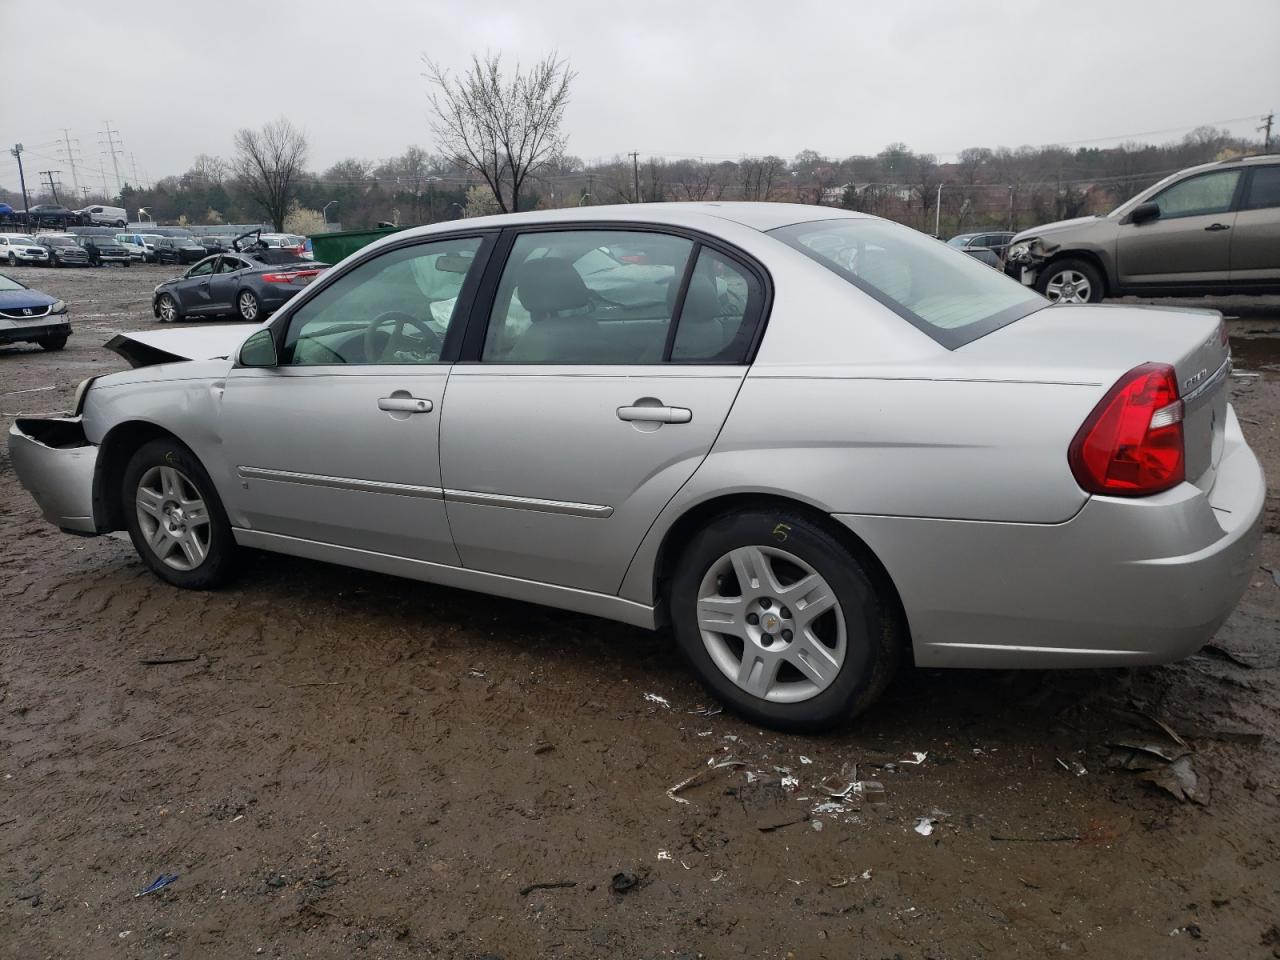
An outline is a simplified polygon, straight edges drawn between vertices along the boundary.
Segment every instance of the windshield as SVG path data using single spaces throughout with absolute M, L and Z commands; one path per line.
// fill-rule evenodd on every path
M 908 227 L 872 218 L 849 218 L 801 223 L 773 230 L 768 233 L 821 264 L 894 311 L 949 350 L 959 347 L 1048 305 L 1044 298 L 982 263 Z
M 962 247 L 966 246 L 974 237 L 976 235 L 960 235 L 950 239 L 947 243 L 951 246 Z
M 58 236 L 59 237 L 45 237 L 43 241 L 52 245 L 65 246 L 76 245 L 74 238 Z
M 14 291 L 27 289 L 25 286 L 5 276 L 0 275 L 0 291 Z

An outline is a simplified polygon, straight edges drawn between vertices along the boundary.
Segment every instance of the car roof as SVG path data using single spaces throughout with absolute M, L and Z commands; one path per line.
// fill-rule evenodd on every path
M 839 208 L 787 203 L 735 201 L 731 202 L 673 202 L 572 207 L 470 218 L 465 221 L 466 228 L 500 227 L 562 222 L 627 222 L 700 228 L 715 231 L 716 221 L 728 221 L 762 232 L 793 224 L 828 219 L 873 219 L 869 215 Z M 426 235 L 460 229 L 462 222 L 455 220 L 407 230 L 397 236 Z

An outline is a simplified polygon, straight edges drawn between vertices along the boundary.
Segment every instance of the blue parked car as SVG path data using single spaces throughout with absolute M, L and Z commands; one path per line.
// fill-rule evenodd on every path
M 46 350 L 54 351 L 63 349 L 72 330 L 65 303 L 57 298 L 30 288 L 4 275 L 0 275 L 0 345 L 21 342 L 35 342 Z

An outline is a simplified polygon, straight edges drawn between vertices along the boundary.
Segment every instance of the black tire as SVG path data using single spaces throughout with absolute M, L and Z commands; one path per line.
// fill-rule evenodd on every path
M 245 289 L 239 292 L 236 297 L 236 312 L 240 319 L 249 322 L 259 322 L 262 318 L 262 311 L 261 302 L 251 290 Z M 253 305 L 252 315 L 248 315 L 243 302 L 246 298 L 251 299 Z
M 16 255 L 12 252 L 10 252 L 7 257 L 8 261 L 10 267 L 17 267 L 17 260 Z
M 44 350 L 49 351 L 60 351 L 64 348 L 68 340 L 68 334 L 60 334 L 58 335 L 48 336 L 41 338 L 37 341 L 38 345 Z
M 157 300 L 157 316 L 160 322 L 167 322 L 165 315 L 167 304 L 172 306 L 172 316 L 167 320 L 177 321 L 183 318 L 181 307 L 177 300 L 167 293 L 161 295 Z
M 1071 272 L 1083 276 L 1089 285 L 1087 302 L 1096 303 L 1102 300 L 1106 291 L 1105 279 L 1097 268 L 1086 260 L 1063 258 L 1052 262 L 1038 273 L 1035 288 L 1043 295 L 1052 297 L 1049 291 L 1049 287 L 1056 277 Z
M 202 590 L 210 589 L 226 581 L 233 570 L 237 549 L 230 524 L 212 481 L 200 462 L 188 448 L 174 439 L 156 439 L 145 444 L 134 453 L 127 464 L 119 493 L 129 535 L 140 558 L 160 579 L 183 589 Z M 164 562 L 146 542 L 136 505 L 139 485 L 145 475 L 154 467 L 173 467 L 205 503 L 209 514 L 207 550 L 201 563 L 189 570 L 180 570 Z
M 127 259 L 123 262 L 122 266 L 127 269 L 131 266 L 131 260 Z
M 825 526 L 798 511 L 759 509 L 724 514 L 713 520 L 692 539 L 679 558 L 667 597 L 676 643 L 704 684 L 724 705 L 756 723 L 786 731 L 817 732 L 851 720 L 875 701 L 891 680 L 902 657 L 903 633 L 891 588 L 873 565 L 850 549 Z M 732 549 L 753 545 L 784 550 L 812 567 L 832 588 L 845 618 L 846 650 L 843 662 L 829 686 L 810 698 L 790 703 L 772 702 L 744 691 L 717 666 L 705 644 L 697 620 L 698 591 L 709 570 Z

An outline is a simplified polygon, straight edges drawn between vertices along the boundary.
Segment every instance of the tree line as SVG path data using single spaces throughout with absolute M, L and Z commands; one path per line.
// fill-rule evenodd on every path
M 734 200 L 783 201 L 837 206 L 890 218 L 933 233 L 936 223 L 945 234 L 1002 225 L 1012 228 L 1105 211 L 1164 176 L 1187 166 L 1259 150 L 1260 145 L 1213 127 L 1199 127 L 1174 142 L 1159 144 L 1129 142 L 1115 146 L 971 147 L 947 162 L 895 142 L 873 155 L 836 158 L 805 149 L 789 159 L 771 155 L 724 160 L 671 159 L 630 154 L 590 163 L 570 154 L 563 124 L 575 73 L 553 54 L 526 70 L 505 68 L 500 55 L 475 56 L 469 69 L 456 77 L 424 57 L 436 151 L 410 145 L 401 155 L 383 159 L 347 158 L 318 171 L 307 169 L 308 144 L 304 133 L 285 117 L 236 134 L 230 158 L 200 154 L 185 173 L 165 177 L 148 187 L 126 185 L 118 199 L 133 217 L 143 207 L 155 221 L 198 224 L 264 221 L 297 232 L 322 232 L 327 221 L 351 230 L 389 223 L 412 225 L 505 211 L 615 203 Z M 15 195 L 0 189 L 0 198 L 12 203 Z

